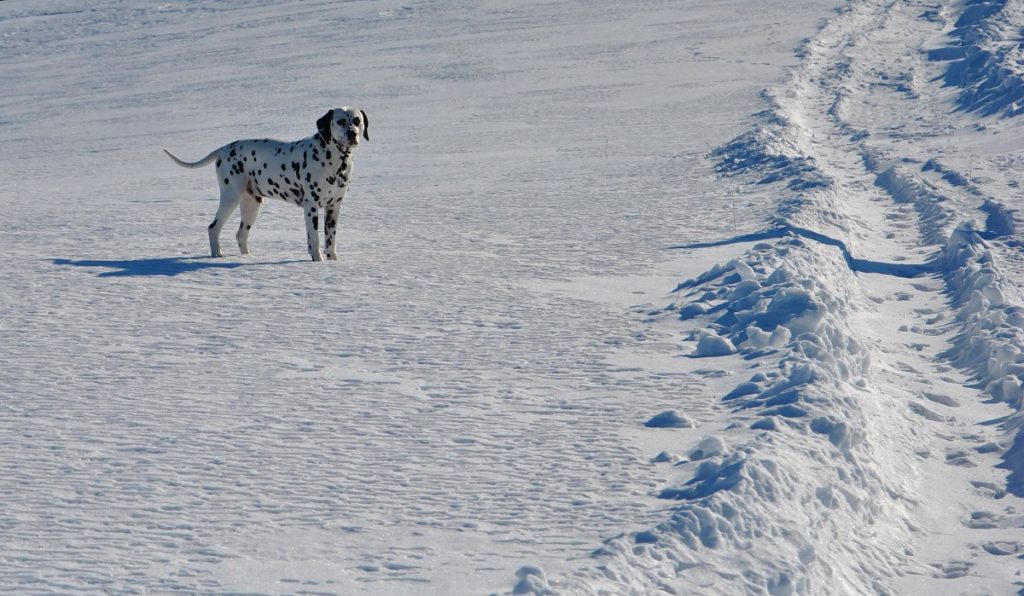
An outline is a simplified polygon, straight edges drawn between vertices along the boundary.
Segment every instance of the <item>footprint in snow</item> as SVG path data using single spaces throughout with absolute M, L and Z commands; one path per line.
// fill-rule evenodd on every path
M 945 462 L 949 465 L 961 467 L 976 467 L 976 464 L 968 457 L 968 453 L 966 451 L 958 450 L 954 450 L 946 453 Z
M 921 404 L 916 402 L 909 402 L 908 407 L 915 413 L 930 421 L 945 422 L 947 418 L 927 408 Z
M 939 570 L 935 577 L 946 579 L 954 579 L 966 576 L 973 565 L 973 563 L 966 561 L 952 561 L 945 563 L 934 563 L 931 565 Z
M 952 397 L 942 394 L 927 392 L 925 392 L 921 395 L 930 401 L 949 407 L 955 408 L 960 407 L 960 403 Z
M 989 553 L 998 556 L 1014 555 L 1024 551 L 1024 545 L 1018 542 L 1000 541 L 993 541 L 981 545 L 984 550 Z
M 979 494 L 997 500 L 1004 498 L 1007 494 L 1007 491 L 996 484 L 992 482 L 984 481 L 970 481 L 971 484 Z

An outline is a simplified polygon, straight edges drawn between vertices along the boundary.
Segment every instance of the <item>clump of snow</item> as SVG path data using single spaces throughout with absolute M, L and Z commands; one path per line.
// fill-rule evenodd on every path
M 694 424 L 692 420 L 680 414 L 675 410 L 667 410 L 654 416 L 644 423 L 644 427 L 655 428 L 693 428 Z
M 726 450 L 726 444 L 722 438 L 715 436 L 708 436 L 701 440 L 696 447 L 689 455 L 690 460 L 695 461 L 717 456 L 723 454 Z
M 530 594 L 537 595 L 550 594 L 552 593 L 545 574 L 541 568 L 534 566 L 523 566 L 518 569 L 515 574 L 518 581 L 514 587 L 512 593 L 516 595 L 523 595 Z
M 675 463 L 681 460 L 679 456 L 671 454 L 667 451 L 661 451 L 654 457 L 651 460 L 652 463 Z
M 695 302 L 686 305 L 678 309 L 678 318 L 681 320 L 688 320 L 703 315 L 707 312 L 707 308 L 699 303 Z
M 1006 206 L 992 199 L 986 199 L 981 208 L 987 214 L 985 226 L 987 232 L 994 237 L 1009 236 L 1015 234 L 1016 228 L 1014 215 L 1015 210 L 1007 208 Z
M 728 355 L 736 352 L 736 348 L 728 338 L 720 336 L 712 331 L 708 331 L 704 333 L 699 341 L 695 350 L 692 354 L 693 357 L 712 357 Z

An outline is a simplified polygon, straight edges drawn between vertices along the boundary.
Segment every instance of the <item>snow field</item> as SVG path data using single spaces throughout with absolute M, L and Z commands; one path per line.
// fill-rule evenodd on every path
M 756 106 L 756 87 L 779 79 L 779 65 L 792 63 L 791 48 L 821 15 L 821 2 L 800 3 L 786 14 L 749 2 L 658 4 L 642 12 L 625 5 L 328 3 L 61 2 L 51 5 L 3 2 L 2 136 L 5 278 L 1 344 L 3 499 L 6 511 L 0 584 L 16 591 L 181 591 L 190 592 L 477 593 L 512 589 L 518 567 L 532 563 L 552 574 L 584 564 L 604 538 L 664 520 L 663 475 L 642 446 L 643 422 L 689 395 L 696 402 L 721 380 L 675 367 L 679 344 L 639 323 L 682 274 L 663 247 L 759 225 L 747 219 L 772 209 L 768 196 L 729 206 L 705 157 L 706 143 L 730 138 Z M 342 262 L 318 269 L 307 263 L 298 210 L 267 204 L 252 235 L 253 258 L 207 259 L 204 230 L 217 204 L 211 174 L 179 170 L 159 152 L 165 146 L 190 159 L 239 137 L 301 138 L 325 109 L 345 102 L 369 112 L 371 142 L 356 153 L 353 187 L 342 218 Z M 711 420 L 716 405 L 686 407 L 694 422 Z M 622 278 L 635 285 L 604 296 Z M 690 261 L 718 258 L 712 249 Z
M 0 160 L 8 184 L 0 192 L 7 262 L 0 324 L 0 498 L 0 586 L 19 592 L 117 591 L 391 593 L 1009 593 L 1022 583 L 1022 288 L 1015 199 L 1020 169 L 1016 32 L 1024 23 L 1019 2 L 905 2 L 797 3 L 786 8 L 743 0 L 634 5 L 618 3 L 166 2 L 60 2 L 1 4 Z M 368 110 L 372 141 L 357 151 L 353 191 L 342 216 L 341 262 L 323 268 L 307 264 L 298 211 L 269 203 L 253 234 L 254 258 L 207 259 L 204 232 L 215 206 L 211 176 L 177 170 L 158 150 L 165 145 L 191 159 L 237 137 L 304 137 L 325 108 L 342 102 Z

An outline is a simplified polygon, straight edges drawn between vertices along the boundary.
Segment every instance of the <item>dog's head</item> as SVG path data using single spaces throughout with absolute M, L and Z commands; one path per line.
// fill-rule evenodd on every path
M 361 137 L 369 142 L 368 130 L 369 124 L 368 119 L 364 111 L 348 107 L 341 107 L 327 111 L 317 122 L 317 129 L 324 140 L 328 143 L 335 143 L 342 147 L 354 147 L 359 144 Z

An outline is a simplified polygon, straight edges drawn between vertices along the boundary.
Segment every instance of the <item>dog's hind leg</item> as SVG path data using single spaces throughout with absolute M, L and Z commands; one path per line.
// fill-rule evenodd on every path
M 208 227 L 211 253 L 212 257 L 223 257 L 224 255 L 220 247 L 219 239 L 221 231 L 226 221 L 238 207 L 241 197 L 241 193 L 236 189 L 232 188 L 230 184 L 226 184 L 221 187 L 220 205 L 214 220 Z
M 246 255 L 250 254 L 249 246 L 248 242 L 250 231 L 256 220 L 262 204 L 262 198 L 247 194 L 243 194 L 241 201 L 241 219 L 236 236 L 239 246 L 241 254 Z

